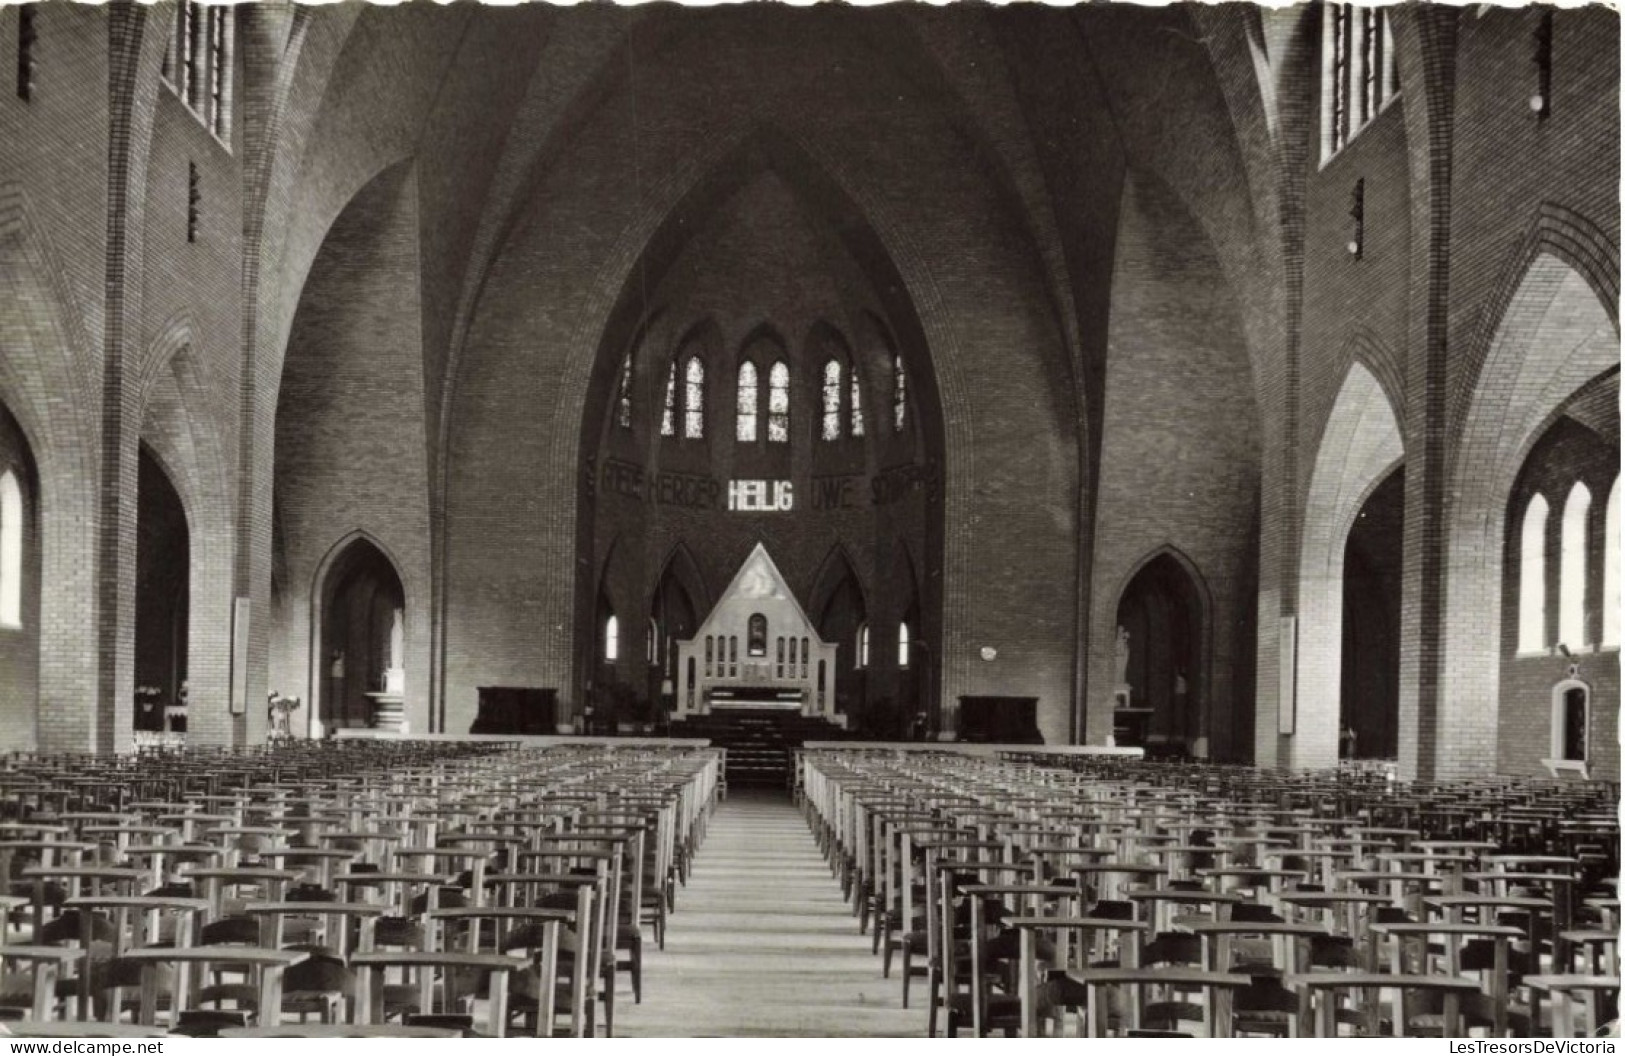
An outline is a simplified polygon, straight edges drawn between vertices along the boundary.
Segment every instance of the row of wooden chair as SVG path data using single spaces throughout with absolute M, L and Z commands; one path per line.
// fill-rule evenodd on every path
M 183 751 L 116 759 L 13 756 L 0 763 L 6 818 L 0 822 L 0 874 L 7 882 L 0 939 L 0 1013 L 27 1018 L 11 1032 L 163 1030 L 179 1033 L 300 1031 L 283 1020 L 317 1017 L 317 1034 L 445 1030 L 503 1035 L 520 1028 L 540 1036 L 612 1032 L 618 979 L 624 969 L 641 1001 L 644 929 L 663 945 L 666 922 L 719 792 L 719 756 L 711 750 L 675 747 L 523 749 L 513 745 L 358 740 L 333 744 L 297 742 L 247 752 Z
M 808 818 L 888 976 L 899 953 L 905 1008 L 917 975 L 929 981 L 927 1030 L 1038 1034 L 1062 1028 L 1070 1013 L 1078 1033 L 1336 1034 L 1510 1035 L 1596 1031 L 1616 1021 L 1618 829 L 1611 820 L 1618 787 L 1508 780 L 1406 786 L 1363 772 L 1295 774 L 1094 759 L 1047 767 L 1043 758 L 984 759 L 943 752 L 808 751 L 798 758 L 798 785 Z

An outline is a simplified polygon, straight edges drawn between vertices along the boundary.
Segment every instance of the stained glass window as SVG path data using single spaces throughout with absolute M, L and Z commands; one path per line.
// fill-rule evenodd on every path
M 822 438 L 826 441 L 835 441 L 841 437 L 841 394 L 842 370 L 839 362 L 832 359 L 827 361 L 823 369 L 822 400 Z
M 703 362 L 698 356 L 689 356 L 685 368 L 684 435 L 688 439 L 701 439 L 704 435 L 704 401 L 705 391 L 704 378 L 705 370 Z
M 616 420 L 619 427 L 630 429 L 632 422 L 632 376 L 633 364 L 632 357 L 629 352 L 623 360 L 619 378 L 616 413 Z
M 769 375 L 769 406 L 767 436 L 768 441 L 774 443 L 787 443 L 789 439 L 790 399 L 790 377 L 788 367 L 782 360 L 772 365 Z
M 669 367 L 663 404 L 663 408 L 660 432 L 662 436 L 675 436 L 676 408 L 676 373 L 677 367 L 675 361 Z
M 740 364 L 738 374 L 737 417 L 736 439 L 741 442 L 755 442 L 758 437 L 759 382 L 757 368 L 753 362 L 747 360 Z
M 1326 4 L 1323 24 L 1321 101 L 1323 160 L 1341 150 L 1399 91 L 1392 29 L 1387 10 L 1373 7 L 1358 7 L 1348 4 Z
M 850 379 L 850 435 L 854 437 L 863 437 L 865 433 L 865 423 L 863 407 L 861 396 L 861 386 L 857 370 L 853 368 L 851 372 Z
M 893 424 L 894 432 L 902 432 L 906 424 L 907 404 L 907 379 L 901 355 L 893 355 Z

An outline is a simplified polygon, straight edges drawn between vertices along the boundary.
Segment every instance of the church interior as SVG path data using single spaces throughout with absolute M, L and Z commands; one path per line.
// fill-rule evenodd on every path
M 1300 4 L 780 6 L 41 2 L 0 6 L 0 376 L 0 1034 L 46 1037 L 1297 1036 L 1576 1037 L 1618 1033 L 1620 17 L 1609 7 Z

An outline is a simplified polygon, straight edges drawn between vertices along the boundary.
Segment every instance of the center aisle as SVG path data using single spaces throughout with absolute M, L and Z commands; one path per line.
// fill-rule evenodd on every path
M 902 1011 L 900 979 L 882 980 L 879 959 L 870 953 L 870 938 L 857 932 L 857 923 L 802 816 L 788 800 L 735 792 L 716 812 L 685 887 L 677 889 L 677 911 L 669 920 L 665 951 L 656 948 L 651 928 L 645 927 L 644 1002 L 634 1006 L 624 975 L 617 998 L 615 1032 L 621 1037 L 788 1036 L 915 1037 L 924 1034 L 924 1007 Z

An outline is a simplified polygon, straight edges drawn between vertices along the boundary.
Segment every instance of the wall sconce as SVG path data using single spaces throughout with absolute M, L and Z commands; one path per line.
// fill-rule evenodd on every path
M 980 650 L 980 655 L 982 660 L 990 662 L 996 659 L 998 652 L 996 648 L 991 646 L 983 646 Z
M 1539 118 L 1543 119 L 1549 116 L 1550 108 L 1553 65 L 1553 26 L 1551 9 L 1547 8 L 1540 14 L 1534 35 L 1533 60 L 1536 69 L 1537 89 L 1529 98 L 1530 110 Z
M 1363 258 L 1365 197 L 1365 179 L 1357 180 L 1351 193 L 1351 202 L 1349 215 L 1353 222 L 1353 236 L 1347 244 L 1347 252 L 1356 260 Z

